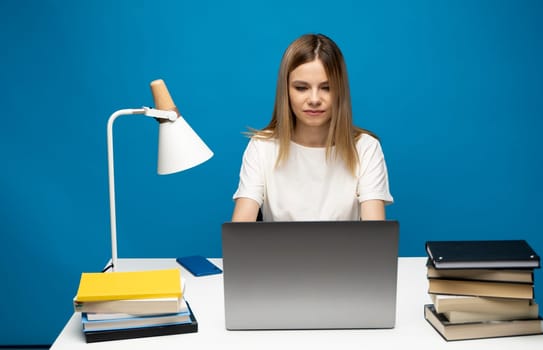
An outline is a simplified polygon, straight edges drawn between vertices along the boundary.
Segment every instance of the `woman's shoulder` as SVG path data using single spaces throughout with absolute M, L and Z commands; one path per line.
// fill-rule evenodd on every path
M 261 147 L 271 146 L 275 144 L 277 144 L 277 140 L 271 133 L 263 132 L 257 132 L 259 133 L 255 133 L 248 135 L 250 140 L 249 141 L 250 145 L 251 143 L 257 145 Z
M 357 139 L 356 146 L 358 150 L 380 146 L 380 142 L 378 138 L 375 134 L 368 132 L 361 132 L 358 137 Z
M 260 152 L 262 152 L 274 150 L 278 147 L 278 143 L 276 139 L 271 137 L 267 137 L 260 135 L 250 135 L 248 143 L 247 148 L 250 149 L 256 150 Z

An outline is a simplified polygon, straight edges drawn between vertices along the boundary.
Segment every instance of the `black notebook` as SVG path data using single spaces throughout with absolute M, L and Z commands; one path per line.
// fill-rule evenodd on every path
M 459 269 L 478 268 L 540 268 L 540 258 L 525 240 L 464 240 L 462 241 L 426 241 L 426 250 L 429 258 L 436 269 L 443 268 Z

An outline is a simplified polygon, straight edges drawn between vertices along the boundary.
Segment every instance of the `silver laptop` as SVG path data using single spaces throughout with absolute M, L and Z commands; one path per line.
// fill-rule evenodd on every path
M 332 329 L 391 328 L 395 327 L 399 225 L 398 221 L 326 221 L 322 222 L 276 222 L 224 223 L 222 227 L 223 273 L 226 328 L 230 330 L 269 329 Z

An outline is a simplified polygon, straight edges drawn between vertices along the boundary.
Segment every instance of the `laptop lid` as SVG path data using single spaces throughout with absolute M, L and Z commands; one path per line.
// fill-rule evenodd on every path
M 232 330 L 255 329 L 338 329 L 361 328 L 394 328 L 396 316 L 397 264 L 398 254 L 399 226 L 398 221 L 337 221 L 299 222 L 230 222 L 222 224 L 223 273 L 226 328 Z

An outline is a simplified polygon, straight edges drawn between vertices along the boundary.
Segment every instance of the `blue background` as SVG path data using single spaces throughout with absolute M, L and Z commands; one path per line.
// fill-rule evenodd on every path
M 157 78 L 164 79 L 179 109 L 216 155 L 207 163 L 185 172 L 166 176 L 156 175 L 157 122 L 145 117 L 123 117 L 115 123 L 118 237 L 120 257 L 173 257 L 197 253 L 216 258 L 221 255 L 220 224 L 230 219 L 242 153 L 248 140 L 241 134 L 248 127 L 264 127 L 271 115 L 278 67 L 284 48 L 301 33 L 320 32 L 332 37 L 343 50 L 349 71 L 356 124 L 378 133 L 385 151 L 395 203 L 388 208 L 388 217 L 401 221 L 401 256 L 424 256 L 424 241 L 439 239 L 526 239 L 542 255 L 543 239 L 541 234 L 543 161 L 541 134 L 543 127 L 543 2 L 535 0 L 379 1 L 279 1 L 196 1 L 126 0 L 74 1 L 4 0 L 0 2 L 0 106 L 3 118 L 0 124 L 0 171 L 1 289 L 0 344 L 51 344 L 73 311 L 71 301 L 77 289 L 80 272 L 99 270 L 110 257 L 109 213 L 106 147 L 106 123 L 110 114 L 119 109 L 154 105 L 148 83 Z M 536 294 L 541 301 L 543 289 L 537 286 L 543 275 L 536 271 Z

